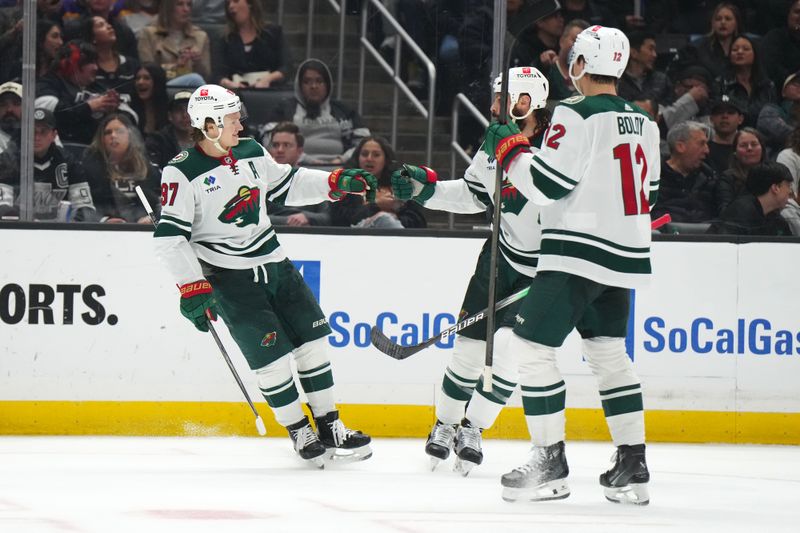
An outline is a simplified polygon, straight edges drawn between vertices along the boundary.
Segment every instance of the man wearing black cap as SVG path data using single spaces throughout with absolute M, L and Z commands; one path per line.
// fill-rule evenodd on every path
M 187 106 L 192 93 L 188 91 L 179 91 L 172 97 L 168 110 L 168 124 L 147 138 L 145 143 L 151 161 L 161 169 L 176 155 L 185 149 L 192 147 L 194 143 L 191 137 L 191 121 L 187 110 Z
M 97 217 L 92 200 L 90 189 L 81 166 L 66 152 L 55 144 L 57 133 L 55 119 L 51 111 L 39 108 L 34 111 L 34 211 L 36 220 L 82 221 L 87 222 L 96 221 Z M 0 217 L 18 216 L 20 176 L 19 165 L 20 156 L 18 150 L 4 152 L 0 157 Z
M 787 204 L 792 196 L 792 178 L 787 168 L 779 163 L 768 162 L 757 165 L 750 170 L 747 177 L 746 186 L 748 193 L 738 198 L 722 211 L 719 221 L 714 223 L 709 229 L 708 233 L 748 235 L 790 236 L 791 232 L 787 223 L 779 213 Z
M 738 129 L 744 120 L 744 107 L 740 101 L 723 94 L 722 97 L 712 103 L 710 119 L 713 127 L 713 134 L 708 144 L 709 153 L 705 161 L 719 174 L 728 169 L 731 156 L 734 151 L 733 140 Z

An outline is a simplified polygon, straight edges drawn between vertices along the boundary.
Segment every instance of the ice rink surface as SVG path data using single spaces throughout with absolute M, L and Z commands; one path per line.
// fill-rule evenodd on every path
M 319 470 L 300 463 L 286 438 L 0 437 L 0 533 L 85 532 L 89 533 L 352 532 L 582 532 L 800 532 L 800 446 L 772 446 L 648 444 L 651 504 L 644 508 L 607 503 L 596 478 L 607 468 L 613 449 L 610 443 L 567 442 L 572 495 L 564 500 L 546 503 L 506 503 L 500 498 L 500 475 L 523 462 L 529 445 L 523 441 L 484 440 L 485 462 L 465 478 L 451 471 L 452 459 L 431 473 L 421 439 L 377 439 L 373 444 L 374 456 L 369 461 Z

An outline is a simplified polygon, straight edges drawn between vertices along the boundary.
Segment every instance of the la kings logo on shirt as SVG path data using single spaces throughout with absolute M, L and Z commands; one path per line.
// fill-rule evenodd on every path
M 243 186 L 238 189 L 238 194 L 226 202 L 224 211 L 219 215 L 218 219 L 223 223 L 234 224 L 239 227 L 244 227 L 251 224 L 258 224 L 260 208 L 260 190 L 256 187 L 251 188 Z

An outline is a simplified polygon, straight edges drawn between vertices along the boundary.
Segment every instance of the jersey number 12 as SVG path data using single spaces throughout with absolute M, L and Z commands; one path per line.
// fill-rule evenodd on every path
M 618 160 L 620 166 L 623 203 L 625 215 L 635 215 L 646 214 L 650 212 L 648 199 L 645 193 L 645 184 L 647 180 L 648 165 L 641 145 L 637 144 L 632 155 L 632 147 L 630 143 L 618 144 L 613 150 L 614 159 Z M 641 169 L 639 179 L 641 186 L 637 196 L 634 172 L 634 161 Z

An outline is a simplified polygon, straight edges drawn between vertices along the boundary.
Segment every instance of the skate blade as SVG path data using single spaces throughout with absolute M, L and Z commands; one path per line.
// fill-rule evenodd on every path
M 435 471 L 438 466 L 443 460 L 437 457 L 430 456 L 430 469 L 432 472 Z
M 455 463 L 454 461 L 453 471 L 460 474 L 464 477 L 467 477 L 471 471 L 478 464 L 468 461 L 464 460 L 460 458 L 456 458 Z
M 621 487 L 604 487 L 604 492 L 606 499 L 614 503 L 637 505 L 645 506 L 649 504 L 649 492 L 647 483 L 641 484 L 631 484 Z
M 333 448 L 329 448 L 325 457 L 325 463 L 330 464 L 340 465 L 367 460 L 372 456 L 372 451 L 369 445 L 358 448 L 351 449 Z
M 558 479 L 537 486 L 521 488 L 507 487 L 503 487 L 502 499 L 509 502 L 524 501 L 546 501 L 564 499 L 570 495 L 570 490 L 566 479 Z

